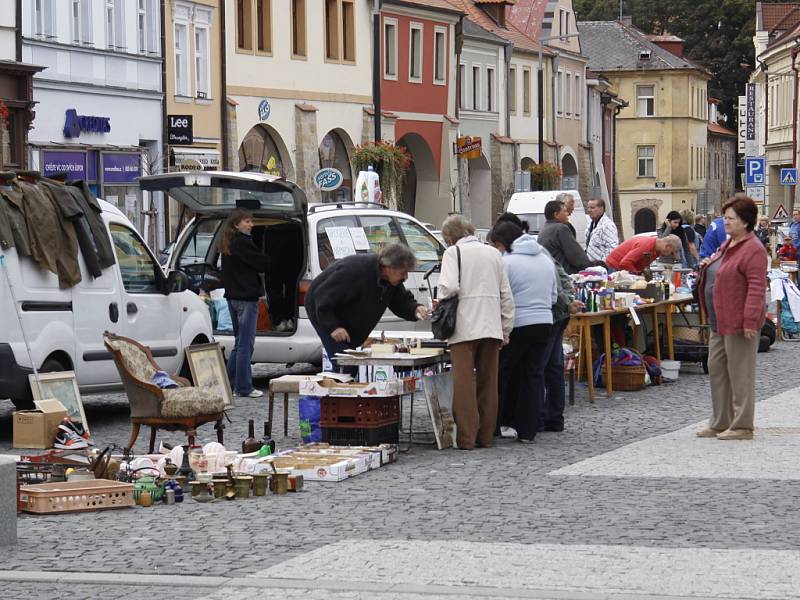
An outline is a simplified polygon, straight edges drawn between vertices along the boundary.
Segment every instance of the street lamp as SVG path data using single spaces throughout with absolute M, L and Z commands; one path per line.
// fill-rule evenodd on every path
M 574 33 L 546 37 L 538 39 L 539 45 L 537 79 L 537 83 L 539 92 L 537 102 L 539 137 L 539 150 L 538 152 L 539 164 L 543 164 L 544 156 L 544 98 L 543 87 L 544 83 L 543 79 L 543 51 L 545 43 L 554 40 L 566 40 L 580 35 L 578 31 Z M 555 142 L 555 127 L 552 135 Z M 555 103 L 553 109 L 555 112 Z

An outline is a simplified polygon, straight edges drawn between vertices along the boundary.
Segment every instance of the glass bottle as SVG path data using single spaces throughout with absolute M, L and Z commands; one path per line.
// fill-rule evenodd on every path
M 260 449 L 261 445 L 259 441 L 255 438 L 254 425 L 254 420 L 249 418 L 248 423 L 248 436 L 242 443 L 242 453 L 245 454 L 256 452 Z

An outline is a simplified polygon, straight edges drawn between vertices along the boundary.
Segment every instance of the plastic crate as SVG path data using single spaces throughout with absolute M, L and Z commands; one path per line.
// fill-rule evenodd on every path
M 82 511 L 87 511 L 134 506 L 133 489 L 133 484 L 101 479 L 80 481 L 48 483 L 20 486 L 19 502 L 24 512 L 40 514 L 47 514 Z
M 320 406 L 320 427 L 374 428 L 380 426 L 398 423 L 400 419 L 400 404 L 398 396 L 369 398 L 361 397 L 326 397 L 321 397 Z
M 368 446 L 385 443 L 394 444 L 399 444 L 399 423 L 393 423 L 372 428 L 352 427 L 330 427 L 322 426 L 322 441 L 328 443 L 337 445 Z

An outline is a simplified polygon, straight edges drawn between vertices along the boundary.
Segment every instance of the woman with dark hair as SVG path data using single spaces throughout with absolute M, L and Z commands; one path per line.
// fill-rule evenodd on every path
M 251 363 L 254 346 L 258 313 L 258 299 L 266 294 L 261 276 L 269 268 L 269 259 L 259 251 L 252 240 L 253 215 L 249 210 L 235 209 L 225 222 L 220 243 L 220 249 L 222 256 L 222 278 L 231 315 L 235 339 L 234 346 L 227 361 L 227 371 L 234 392 L 237 396 L 255 398 L 263 396 L 263 392 L 253 387 Z
M 500 355 L 499 410 L 500 426 L 510 426 L 516 430 L 518 441 L 525 443 L 532 443 L 542 424 L 542 415 L 544 387 L 544 373 L 547 356 L 546 351 L 553 320 L 552 306 L 556 303 L 558 296 L 558 286 L 556 272 L 553 262 L 544 250 L 531 235 L 523 234 L 523 230 L 511 221 L 496 223 L 490 234 L 493 243 L 503 254 L 503 262 L 510 284 L 515 307 L 514 326 L 509 339 L 509 344 L 502 349 Z M 511 422 L 502 422 L 509 417 Z
M 765 317 L 767 255 L 764 247 L 753 232 L 758 214 L 754 201 L 749 198 L 733 198 L 723 206 L 724 230 L 730 236 L 713 256 L 705 260 L 698 284 L 700 304 L 707 315 L 711 328 L 708 363 L 712 402 L 712 416 L 707 427 L 697 432 L 697 437 L 715 437 L 721 440 L 749 440 L 753 438 L 755 394 L 755 365 L 761 330 Z
M 693 234 L 690 241 L 689 237 L 688 228 L 683 226 L 683 219 L 680 213 L 673 210 L 668 213 L 664 223 L 658 231 L 658 237 L 661 238 L 671 235 L 675 235 L 680 238 L 682 247 L 681 258 L 682 265 L 689 268 L 693 268 L 697 265 L 699 258 L 698 250 L 694 242 Z

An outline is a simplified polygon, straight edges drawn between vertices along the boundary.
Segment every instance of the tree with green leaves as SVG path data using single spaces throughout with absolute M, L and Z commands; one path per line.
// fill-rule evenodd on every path
M 738 96 L 744 93 L 744 87 L 755 64 L 753 41 L 755 26 L 755 0 L 718 0 L 713 2 L 693 0 L 623 0 L 623 14 L 631 17 L 634 26 L 646 33 L 653 34 L 673 34 L 685 40 L 685 57 L 701 65 L 711 73 L 713 78 L 709 83 L 709 95 L 720 100 L 720 112 L 726 117 L 729 128 L 736 128 Z M 572 0 L 578 21 L 615 20 L 620 16 L 620 0 Z

